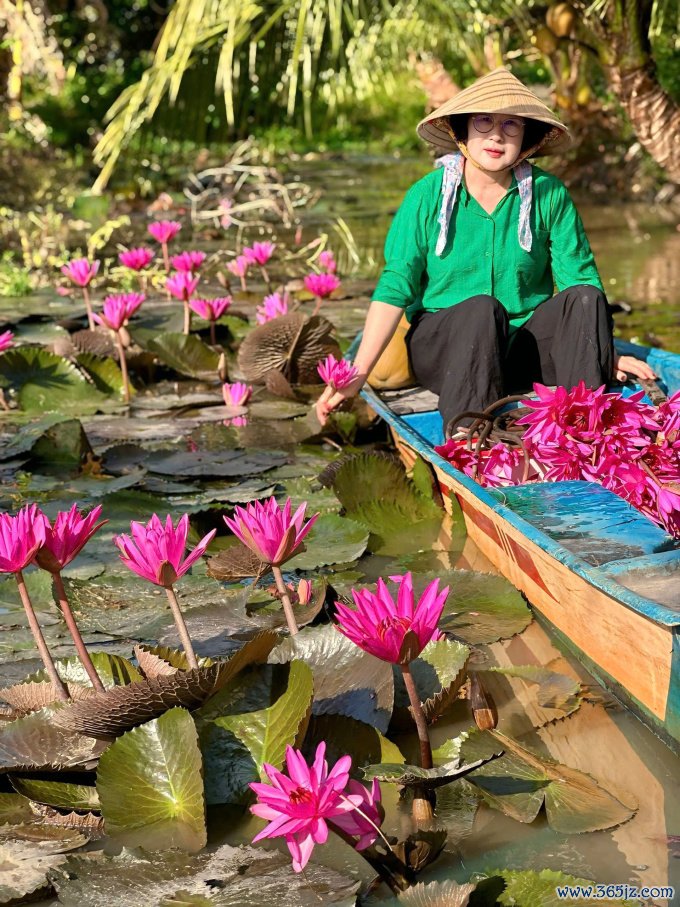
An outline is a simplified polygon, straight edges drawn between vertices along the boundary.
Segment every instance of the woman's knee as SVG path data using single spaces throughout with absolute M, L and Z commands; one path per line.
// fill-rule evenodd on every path
M 605 293 L 597 287 L 585 284 L 583 285 L 575 285 L 568 288 L 565 292 L 575 301 L 579 302 L 583 307 L 592 308 L 605 307 L 608 305 Z

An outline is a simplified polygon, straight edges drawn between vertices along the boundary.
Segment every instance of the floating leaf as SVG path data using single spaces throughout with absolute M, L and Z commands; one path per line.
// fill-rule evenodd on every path
M 333 714 L 346 715 L 374 726 L 384 734 L 387 730 L 393 706 L 394 690 L 392 666 L 361 650 L 332 626 L 306 627 L 295 636 L 284 640 L 270 653 L 269 663 L 282 663 L 300 658 L 311 666 L 314 676 L 314 696 L 313 715 Z
M 70 335 L 70 340 L 74 347 L 82 353 L 86 353 L 98 357 L 104 358 L 113 356 L 116 352 L 116 347 L 109 330 L 102 327 L 98 327 L 93 330 L 85 329 L 77 331 Z
M 592 888 L 594 892 L 595 882 L 549 869 L 539 871 L 502 869 L 493 874 L 505 880 L 505 888 L 498 898 L 498 904 L 508 907 L 525 904 L 534 907 L 562 907 L 566 900 L 558 896 L 557 889 L 562 886 L 585 889 Z M 568 898 L 567 903 L 581 907 L 586 907 L 593 904 L 593 898 Z M 606 904 L 638 906 L 639 901 L 606 898 Z
M 128 732 L 113 743 L 100 759 L 97 775 L 97 787 L 107 834 L 128 846 L 140 846 L 159 851 L 175 848 L 197 853 L 207 842 L 201 756 L 195 724 L 189 713 L 182 708 L 173 708 L 161 716 Z
M 231 583 L 247 578 L 254 578 L 258 581 L 271 567 L 265 562 L 261 561 L 257 555 L 244 545 L 239 544 L 223 550 L 207 561 L 207 571 L 208 575 L 220 581 Z
M 15 790 L 31 800 L 57 808 L 62 809 L 90 811 L 99 809 L 99 799 L 95 787 L 83 784 L 78 784 L 55 781 L 31 779 L 18 776 L 10 776 L 10 781 Z
M 266 763 L 282 768 L 287 745 L 299 745 L 306 731 L 313 694 L 312 670 L 304 662 L 294 661 L 289 666 L 267 665 L 252 674 L 238 678 L 211 700 L 199 713 L 202 720 L 200 733 L 206 768 L 206 788 L 209 803 L 241 802 L 250 795 L 248 782 L 267 779 L 262 766 Z M 244 749 L 247 755 L 235 759 Z M 234 737 L 239 745 L 233 746 Z
M 20 430 L 8 441 L 3 438 L 3 443 L 0 447 L 0 459 L 4 461 L 13 459 L 31 450 L 35 443 L 52 427 L 60 422 L 69 421 L 68 416 L 58 413 L 49 413 L 38 419 L 21 426 Z
M 199 904 L 214 907 L 293 907 L 314 907 L 337 904 L 349 907 L 359 886 L 358 882 L 326 867 L 310 863 L 303 874 L 293 873 L 288 856 L 277 852 L 245 847 L 236 848 L 225 844 L 214 850 L 191 855 L 181 853 L 137 854 L 127 851 L 115 858 L 72 857 L 58 873 L 59 902 L 62 907 L 100 907 L 104 904 L 131 907 L 168 907 Z
M 280 420 L 291 419 L 306 415 L 309 411 L 309 405 L 289 400 L 280 400 L 258 401 L 249 405 L 248 410 L 249 417 L 256 419 L 271 420 Z
M 377 779 L 382 782 L 396 783 L 406 787 L 418 787 L 430 790 L 459 780 L 488 762 L 498 758 L 501 749 L 473 762 L 461 765 L 458 759 L 430 769 L 425 769 L 415 765 L 383 763 L 369 766 L 363 769 L 364 775 L 367 780 Z
M 351 519 L 331 513 L 320 515 L 305 539 L 305 549 L 286 564 L 287 570 L 314 570 L 327 565 L 348 563 L 358 559 L 366 550 L 369 534 L 365 528 Z
M 67 360 L 42 348 L 22 347 L 9 350 L 0 357 L 0 378 L 5 378 L 16 391 L 19 404 L 23 410 L 30 412 L 42 412 L 57 411 L 61 413 L 75 410 L 80 415 L 97 411 L 107 397 L 97 391 L 74 365 Z
M 19 824 L 23 822 L 32 820 L 34 817 L 29 801 L 24 797 L 18 794 L 0 793 L 0 825 L 15 824 Z
M 36 893 L 48 885 L 47 874 L 66 860 L 64 852 L 86 843 L 86 838 L 80 838 L 74 846 L 72 837 L 67 841 L 42 841 L 28 842 L 16 840 L 0 841 L 0 904 L 23 902 L 25 898 Z
M 247 451 L 239 450 L 201 451 L 177 451 L 169 453 L 161 452 L 148 458 L 148 467 L 152 472 L 164 475 L 191 477 L 205 476 L 216 477 L 238 477 L 262 473 L 281 465 L 287 458 L 285 454 L 277 451 L 252 449 Z
M 94 355 L 90 352 L 83 352 L 77 358 L 78 366 L 85 371 L 91 377 L 97 390 L 105 394 L 122 396 L 124 391 L 124 384 L 121 369 L 117 362 L 109 356 Z M 135 393 L 134 388 L 130 387 L 131 393 Z
M 467 646 L 457 641 L 444 638 L 429 643 L 415 660 L 411 661 L 411 672 L 428 722 L 435 721 L 457 697 L 459 691 L 467 676 L 467 666 L 470 650 Z M 413 719 L 405 713 L 411 711 L 408 697 L 401 672 L 395 668 L 395 717 L 402 728 L 405 717 L 410 723 Z M 402 710 L 400 715 L 396 709 Z
M 44 463 L 50 466 L 79 467 L 88 456 L 93 456 L 93 451 L 80 421 L 75 419 L 61 421 L 46 429 L 34 444 L 31 450 L 31 458 L 35 464 Z
M 273 632 L 264 632 L 248 642 L 228 660 L 173 674 L 147 679 L 91 696 L 87 700 L 64 706 L 55 716 L 55 722 L 63 727 L 97 737 L 117 736 L 177 706 L 193 709 L 200 705 L 230 681 L 238 672 L 251 663 L 264 661 L 279 637 Z
M 571 714 L 580 707 L 582 700 L 581 685 L 580 681 L 551 669 L 549 666 L 525 665 L 507 667 L 492 667 L 481 673 L 487 686 L 491 685 L 491 692 L 494 700 L 499 706 L 499 713 L 503 714 L 503 701 L 509 706 L 511 715 L 513 705 L 519 706 L 526 715 L 528 711 L 533 726 L 538 726 Z M 502 685 L 498 682 L 502 677 L 515 678 L 526 682 L 526 685 L 505 681 Z
M 267 373 L 271 370 L 281 371 L 291 384 L 315 384 L 319 382 L 317 363 L 331 353 L 338 358 L 341 354 L 338 344 L 332 337 L 334 326 L 322 316 L 305 317 L 300 311 L 276 318 L 255 328 L 245 337 L 239 348 L 238 364 L 246 382 L 264 383 Z
M 441 630 L 452 633 L 470 645 L 490 643 L 502 638 L 508 638 L 522 632 L 532 620 L 532 615 L 522 595 L 502 576 L 458 570 L 427 574 L 422 574 L 417 577 L 419 587 L 439 575 L 443 583 L 451 588 L 439 626 Z
M 217 373 L 219 354 L 193 334 L 165 332 L 153 337 L 149 338 L 141 345 L 158 356 L 163 363 L 181 374 L 196 378 L 217 378 Z M 135 340 L 141 340 L 141 331 L 138 335 L 133 330 L 132 334 Z
M 499 732 L 471 732 L 460 750 L 467 761 L 485 757 L 502 747 L 506 755 L 475 772 L 469 780 L 479 788 L 486 802 L 491 806 L 522 822 L 532 822 L 544 804 L 549 825 L 556 831 L 565 834 L 574 834 L 609 828 L 625 822 L 634 814 L 635 810 L 605 790 L 589 775 L 540 755 Z
M 23 718 L 15 720 L 0 728 L 0 771 L 26 771 L 59 770 L 83 766 L 96 758 L 108 744 L 64 730 L 55 724 L 55 717 L 61 709 L 48 707 Z
M 41 682 L 25 682 L 8 687 L 0 689 L 0 698 L 13 707 L 18 713 L 25 714 L 39 710 L 47 706 L 61 701 L 55 686 L 49 681 Z M 86 698 L 91 694 L 92 688 L 87 688 L 74 684 L 68 684 L 67 686 L 70 697 L 73 701 Z
M 101 652 L 91 652 L 90 656 L 104 687 L 109 688 L 121 686 L 143 680 L 142 675 L 128 659 L 118 655 Z M 55 666 L 59 676 L 66 684 L 79 684 L 91 688 L 91 683 L 83 665 L 77 656 L 65 659 L 56 659 Z M 38 682 L 45 682 L 48 678 L 46 670 L 42 669 L 26 678 L 27 681 Z
M 136 645 L 133 650 L 145 678 L 175 674 L 178 670 L 185 671 L 191 670 L 187 657 L 183 651 L 162 646 Z M 209 666 L 213 662 L 209 659 L 198 659 L 199 666 Z

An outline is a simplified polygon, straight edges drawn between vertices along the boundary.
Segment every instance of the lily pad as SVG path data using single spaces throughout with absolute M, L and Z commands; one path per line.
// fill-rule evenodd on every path
M 140 344 L 156 355 L 163 363 L 181 374 L 196 378 L 203 378 L 208 377 L 216 379 L 219 359 L 219 354 L 193 334 L 186 335 L 181 333 L 166 332 L 150 338 Z M 141 340 L 141 332 L 137 333 L 133 331 L 132 335 L 135 340 Z
M 35 443 L 53 426 L 61 422 L 68 421 L 68 417 L 60 413 L 49 413 L 38 419 L 21 426 L 20 430 L 9 440 L 0 445 L 0 460 L 10 460 L 30 451 Z
M 374 727 L 356 719 L 341 715 L 320 715 L 311 717 L 302 748 L 305 757 L 311 762 L 314 757 L 318 744 L 322 741 L 326 743 L 326 758 L 330 764 L 347 754 L 352 756 L 352 774 L 360 779 L 359 769 L 363 766 L 378 762 L 400 763 L 404 761 L 403 755 L 396 744 L 383 735 Z
M 249 416 L 255 419 L 278 420 L 292 419 L 301 416 L 305 416 L 309 411 L 309 405 L 289 400 L 280 400 L 258 401 L 250 404 L 248 408 Z
M 100 759 L 97 775 L 97 788 L 108 835 L 128 846 L 142 846 L 158 851 L 176 848 L 193 853 L 203 848 L 207 841 L 202 773 L 202 762 L 195 725 L 189 713 L 182 708 L 173 708 L 160 717 L 130 731 L 114 742 Z
M 2 869 L 0 876 L 0 904 L 23 902 L 25 898 L 35 894 L 48 885 L 47 874 L 66 860 L 65 852 L 86 843 L 86 838 L 72 835 L 64 841 L 0 841 L 0 865 Z
M 179 451 L 168 453 L 160 453 L 149 457 L 147 464 L 150 471 L 163 475 L 190 477 L 206 476 L 213 477 L 238 477 L 259 474 L 281 465 L 287 458 L 285 453 L 268 450 L 238 450 L 204 451 Z
M 282 372 L 291 384 L 309 384 L 318 383 L 317 363 L 329 355 L 340 356 L 339 346 L 332 336 L 335 327 L 321 315 L 307 317 L 300 312 L 293 312 L 270 321 L 251 330 L 239 346 L 238 365 L 247 382 L 264 383 L 268 372 L 273 369 Z
M 48 707 L 23 718 L 17 719 L 3 726 L 0 730 L 0 771 L 27 771 L 60 770 L 82 766 L 92 762 L 105 748 L 107 744 L 60 728 L 55 724 L 54 717 L 59 711 L 59 707 Z
M 502 715 L 504 711 L 503 700 L 510 709 L 516 704 L 521 708 L 523 714 L 527 714 L 529 703 L 531 709 L 530 718 L 533 726 L 539 726 L 568 716 L 580 707 L 583 697 L 580 681 L 552 669 L 548 666 L 528 665 L 517 665 L 509 667 L 493 667 L 480 673 Z M 520 683 L 499 683 L 503 677 L 514 678 L 526 682 L 526 686 Z
M 202 907 L 271 907 L 318 907 L 322 905 L 352 906 L 359 882 L 326 867 L 309 863 L 303 875 L 292 872 L 289 856 L 280 853 L 247 847 L 236 848 L 223 844 L 219 848 L 196 855 L 177 853 L 144 854 L 127 851 L 115 858 L 70 858 L 58 875 L 59 903 L 65 907 L 100 907 L 104 904 L 131 907 L 198 905 Z
M 200 736 L 206 769 L 206 794 L 209 804 L 243 802 L 251 797 L 248 783 L 267 779 L 263 768 L 264 762 L 282 768 L 287 745 L 298 745 L 303 738 L 308 724 L 313 693 L 312 671 L 304 662 L 296 661 L 287 666 L 267 665 L 255 672 L 240 677 L 214 697 L 196 716 L 201 718 Z
M 458 641 L 445 639 L 430 642 L 416 659 L 411 662 L 411 672 L 428 722 L 434 722 L 457 697 L 459 691 L 467 676 L 467 664 L 471 649 Z M 395 668 L 395 718 L 398 709 L 411 711 L 408 695 L 405 688 L 401 671 Z M 401 727 L 405 715 L 399 716 Z M 407 721 L 412 722 L 410 716 Z
M 142 676 L 130 661 L 123 657 L 101 652 L 90 652 L 91 659 L 103 684 L 107 688 L 125 685 L 143 680 Z M 91 687 L 90 680 L 80 660 L 75 656 L 70 658 L 55 660 L 55 666 L 58 674 L 63 681 L 69 684 L 79 684 L 84 686 Z M 27 682 L 43 682 L 49 679 L 46 670 L 41 670 L 26 678 Z
M 404 905 L 404 907 L 468 907 L 470 896 L 477 886 L 469 883 L 461 885 L 451 879 L 443 882 L 418 883 L 407 890 L 394 899 L 394 904 Z
M 562 907 L 566 900 L 558 896 L 557 889 L 562 886 L 579 887 L 583 890 L 593 887 L 596 883 L 591 880 L 579 878 L 549 869 L 539 871 L 502 869 L 493 874 L 501 877 L 505 882 L 505 888 L 498 898 L 498 903 L 504 907 L 514 907 L 514 905 L 526 904 L 532 907 Z M 569 898 L 568 902 L 576 907 L 588 907 L 593 904 L 593 898 Z M 637 906 L 639 901 L 608 898 L 606 904 Z
M 305 539 L 305 549 L 286 564 L 286 569 L 307 570 L 315 570 L 322 566 L 340 563 L 344 564 L 358 559 L 364 552 L 368 543 L 369 533 L 363 526 L 351 519 L 330 513 L 319 517 Z
M 100 808 L 96 787 L 83 784 L 25 778 L 18 776 L 10 776 L 10 781 L 17 792 L 30 800 L 61 809 L 92 811 Z
M 270 653 L 269 663 L 280 663 L 300 659 L 311 666 L 314 676 L 314 701 L 312 711 L 315 716 L 327 714 L 345 715 L 372 725 L 384 734 L 387 730 L 393 706 L 394 690 L 392 666 L 361 650 L 331 625 L 316 627 L 307 627 L 294 636 L 284 640 Z
M 57 411 L 61 413 L 75 411 L 81 414 L 94 412 L 101 408 L 107 397 L 91 385 L 77 367 L 65 359 L 42 348 L 22 347 L 7 351 L 0 359 L 0 378 L 4 378 L 15 389 L 19 405 L 27 412 L 44 412 Z
M 31 821 L 34 817 L 29 801 L 24 797 L 18 794 L 0 793 L 0 825 L 13 825 L 22 823 L 26 821 Z
M 459 780 L 489 762 L 499 757 L 502 751 L 498 748 L 497 752 L 471 762 L 461 765 L 459 758 L 428 770 L 415 765 L 382 763 L 371 765 L 363 769 L 364 775 L 367 780 L 377 779 L 381 782 L 400 784 L 405 787 L 416 787 L 431 790 Z
M 71 467 L 79 467 L 87 457 L 93 455 L 93 451 L 80 421 L 75 419 L 61 421 L 46 429 L 44 433 L 37 439 L 31 450 L 31 457 L 34 466 L 41 463 L 62 468 Z
M 105 394 L 122 396 L 124 391 L 123 375 L 119 365 L 113 358 L 99 356 L 86 352 L 80 354 L 77 358 L 78 366 L 89 375 L 98 391 Z M 135 393 L 134 388 L 130 386 L 131 394 Z
M 531 623 L 532 615 L 522 595 L 505 578 L 491 574 L 482 574 L 459 570 L 436 573 L 450 589 L 439 626 L 442 631 L 449 632 L 471 645 L 486 644 L 521 633 Z M 417 577 L 418 584 L 422 585 L 434 578 L 436 574 L 422 574 Z
M 532 822 L 544 804 L 549 825 L 556 831 L 565 834 L 574 834 L 614 827 L 630 819 L 637 809 L 620 798 L 620 792 L 615 796 L 601 788 L 591 776 L 541 755 L 521 745 L 515 740 L 497 732 L 471 732 L 460 751 L 466 760 L 483 758 L 502 747 L 505 755 L 471 775 L 469 780 L 479 788 L 487 804 L 522 822 Z

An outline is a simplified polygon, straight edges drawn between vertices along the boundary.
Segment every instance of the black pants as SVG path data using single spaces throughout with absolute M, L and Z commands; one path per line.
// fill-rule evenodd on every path
M 437 312 L 417 312 L 406 337 L 411 367 L 419 383 L 439 396 L 439 409 L 445 424 L 453 417 L 466 410 L 481 410 L 507 394 L 530 390 L 534 381 L 571 388 L 582 379 L 590 389 L 609 382 L 613 373 L 612 321 L 606 298 L 602 292 L 589 285 L 579 285 L 568 288 L 540 305 L 509 343 L 509 320 L 507 311 L 496 298 L 485 295 L 476 296 Z

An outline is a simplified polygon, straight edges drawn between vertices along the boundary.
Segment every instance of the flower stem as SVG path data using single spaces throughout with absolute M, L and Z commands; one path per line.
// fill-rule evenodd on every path
M 123 380 L 123 384 L 124 398 L 125 402 L 129 404 L 131 395 L 129 377 L 127 366 L 125 350 L 123 346 L 122 339 L 119 331 L 115 331 L 116 341 L 119 353 L 119 359 Z
M 184 313 L 183 333 L 187 336 L 190 332 L 191 328 L 191 310 L 189 304 L 188 299 L 185 295 L 183 299 Z
M 421 701 L 412 676 L 410 668 L 410 664 L 400 664 L 405 685 L 409 698 L 411 706 L 411 711 L 416 725 L 420 746 L 420 755 L 421 767 L 425 769 L 429 769 L 433 767 L 433 761 L 431 745 L 425 716 L 422 707 Z
M 82 289 L 84 301 L 87 313 L 89 330 L 94 331 L 96 326 L 93 317 L 92 308 L 88 289 L 84 286 Z
M 261 272 L 266 285 L 269 291 L 271 291 L 271 284 L 269 276 L 267 271 L 265 267 L 261 265 Z
M 76 623 L 67 598 L 66 592 L 61 574 L 57 572 L 52 574 L 54 584 L 58 600 L 58 604 L 75 645 L 78 656 L 94 688 L 99 692 L 105 692 L 105 688 L 95 668 Z
M 198 664 L 191 641 L 176 595 L 172 586 L 165 587 L 168 599 L 173 615 L 176 627 L 191 670 L 198 668 Z
M 323 302 L 322 297 L 318 296 L 316 298 L 316 304 L 312 314 L 314 316 L 318 314 L 320 310 L 322 303 Z
M 245 278 L 244 274 L 240 276 L 241 287 L 243 292 L 247 292 L 247 287 Z
M 29 627 L 36 643 L 42 661 L 53 686 L 58 699 L 65 701 L 70 699 L 68 691 L 58 674 L 39 625 L 28 593 L 22 571 L 18 570 L 15 574 L 20 596 L 28 619 Z
M 216 346 L 216 324 L 214 320 L 210 320 L 210 339 L 211 345 Z
M 281 571 L 279 567 L 272 565 L 272 570 L 278 591 L 281 597 L 284 612 L 289 630 L 292 636 L 298 634 L 298 629 L 289 595 Z
M 168 251 L 168 246 L 166 242 L 161 244 L 164 264 L 165 269 L 168 276 L 170 272 L 170 265 Z
M 383 854 L 372 846 L 358 852 L 385 883 L 397 895 L 411 886 L 415 881 L 415 874 L 397 857 L 391 847 Z M 329 821 L 328 823 L 334 833 L 349 845 L 352 849 L 356 850 L 356 840 L 349 834 Z

